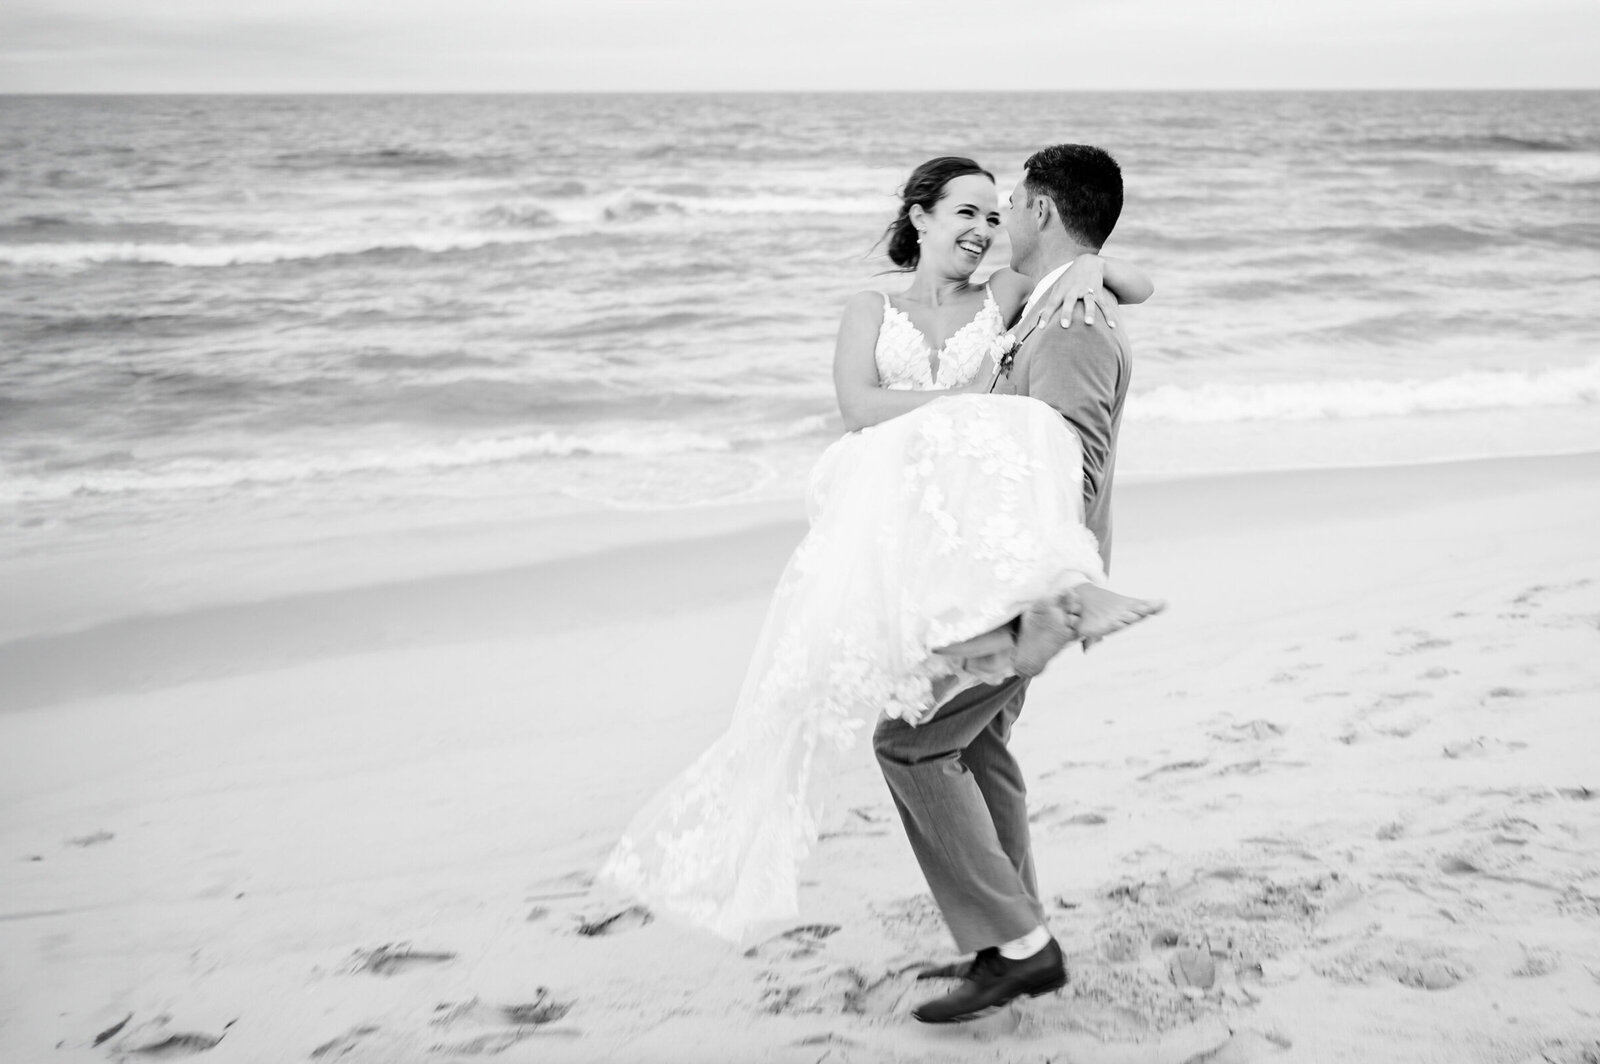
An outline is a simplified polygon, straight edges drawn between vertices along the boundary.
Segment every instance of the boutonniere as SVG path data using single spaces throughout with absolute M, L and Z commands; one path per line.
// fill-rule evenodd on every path
M 996 361 L 996 371 L 989 389 L 991 393 L 1002 377 L 1009 378 L 1016 356 L 1024 342 L 1038 326 L 1040 322 L 1036 321 L 1020 336 L 1008 332 L 1000 337 L 1003 348 Z
M 1014 334 L 1006 333 L 1003 338 L 1005 344 L 998 361 L 998 368 L 1002 376 L 1009 377 L 1017 353 L 1021 345 L 1021 341 Z

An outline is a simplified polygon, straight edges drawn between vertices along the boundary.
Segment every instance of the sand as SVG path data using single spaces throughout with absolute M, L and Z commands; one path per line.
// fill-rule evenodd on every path
M 0 1061 L 403 1061 L 838 1062 L 1572 1062 L 1600 1060 L 1600 547 L 1600 455 L 1135 482 L 1118 488 L 1116 587 L 1170 599 L 1170 612 L 1085 654 L 1064 655 L 1035 685 L 1013 742 L 1028 775 L 1041 883 L 1073 975 L 1070 988 L 955 1029 L 910 1021 L 915 965 L 954 956 L 865 748 L 806 870 L 802 918 L 743 950 L 638 910 L 592 885 L 593 871 L 634 808 L 720 731 L 773 582 L 801 530 L 798 508 L 616 519 L 628 531 L 477 530 L 468 570 L 439 543 L 381 565 L 349 544 L 200 559 L 210 597 L 153 564 L 130 617 L 83 588 L 45 604 L 41 579 L 15 581 L 0 662 Z

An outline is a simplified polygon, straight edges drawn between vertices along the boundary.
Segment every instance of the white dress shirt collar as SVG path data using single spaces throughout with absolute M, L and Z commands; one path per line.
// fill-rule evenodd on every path
M 1037 284 L 1030 295 L 1021 314 L 1017 320 L 1019 325 L 1024 321 L 1037 302 L 1048 289 L 1060 278 L 1071 265 L 1071 259 L 1045 275 Z

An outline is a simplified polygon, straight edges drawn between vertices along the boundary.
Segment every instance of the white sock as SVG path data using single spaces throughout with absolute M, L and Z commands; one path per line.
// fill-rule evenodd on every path
M 1023 936 L 1000 945 L 999 950 L 1002 957 L 1012 960 L 1023 960 L 1041 951 L 1050 940 L 1049 931 L 1041 925 Z

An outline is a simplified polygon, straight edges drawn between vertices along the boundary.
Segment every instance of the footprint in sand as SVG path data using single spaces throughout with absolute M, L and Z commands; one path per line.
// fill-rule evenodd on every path
M 1526 749 L 1528 744 L 1518 741 L 1505 741 L 1484 737 L 1457 740 L 1444 744 L 1443 753 L 1446 758 L 1453 759 L 1478 758 L 1490 756 L 1498 753 L 1515 752 Z
M 1423 690 L 1403 690 L 1383 693 L 1374 705 L 1373 710 L 1382 710 L 1417 700 L 1429 700 L 1435 697 L 1433 693 Z
M 1595 581 L 1586 578 L 1559 585 L 1534 585 L 1527 589 L 1512 600 L 1514 605 L 1531 606 L 1538 606 L 1543 605 L 1542 599 L 1548 595 L 1559 594 L 1581 589 L 1590 586 Z
M 384 944 L 374 950 L 356 950 L 347 966 L 347 971 L 354 973 L 364 972 L 382 976 L 393 976 L 416 967 L 448 963 L 456 958 L 456 954 L 452 952 L 414 949 L 409 943 Z
M 790 929 L 746 950 L 743 955 L 748 958 L 757 958 L 770 961 L 803 959 L 817 955 L 823 948 L 823 942 L 840 930 L 840 926 L 832 924 L 807 924 Z
M 1600 1040 L 1575 1041 L 1558 1039 L 1542 1044 L 1535 1053 L 1516 1062 L 1516 1064 L 1600 1064 Z
M 1347 746 L 1365 742 L 1378 737 L 1386 737 L 1396 739 L 1407 739 L 1430 723 L 1430 718 L 1420 715 L 1413 715 L 1380 725 L 1361 723 L 1351 725 L 1336 737 L 1337 741 Z
M 893 818 L 889 812 L 879 807 L 863 806 L 850 809 L 839 830 L 823 832 L 819 833 L 818 839 L 823 840 L 841 837 L 875 837 L 889 834 L 888 826 Z
M 1100 957 L 1112 964 L 1128 964 L 1137 961 L 1144 955 L 1145 939 L 1140 927 L 1136 925 L 1122 925 L 1109 927 L 1099 935 L 1096 944 L 1096 949 Z
M 1051 803 L 1028 812 L 1027 820 L 1031 824 L 1037 824 L 1043 819 L 1053 819 L 1054 815 L 1060 811 L 1060 806 L 1056 803 Z
M 1418 690 L 1405 690 L 1385 693 L 1367 707 L 1357 710 L 1337 740 L 1349 746 L 1372 736 L 1384 736 L 1403 739 L 1408 738 L 1431 723 L 1431 718 L 1416 712 L 1401 712 L 1408 703 L 1434 698 L 1430 692 Z
M 371 1037 L 380 1033 L 381 1028 L 371 1025 L 360 1025 L 312 1049 L 310 1056 L 314 1060 L 337 1060 L 358 1049 Z
M 769 972 L 768 979 L 772 984 L 762 992 L 761 1009 L 773 1015 L 819 1014 L 857 1016 L 884 1016 L 902 1013 L 909 1007 L 908 998 L 927 994 L 927 984 L 918 985 L 914 976 L 923 966 L 919 964 L 873 974 L 854 967 L 820 969 L 797 978 Z
M 926 956 L 947 948 L 948 931 L 942 915 L 929 894 L 925 892 L 890 899 L 883 902 L 868 901 L 867 906 L 872 919 L 887 938 L 898 943 L 910 954 Z
M 127 1051 L 145 1060 L 163 1060 L 183 1058 L 206 1052 L 216 1047 L 222 1041 L 222 1037 L 195 1032 L 182 1032 L 167 1036 L 151 1044 L 130 1047 Z
M 1503 816 L 1494 823 L 1494 833 L 1490 838 L 1496 844 L 1525 845 L 1542 834 L 1539 825 L 1525 818 L 1514 816 Z
M 592 918 L 580 918 L 576 931 L 580 936 L 591 937 L 608 936 L 643 927 L 653 922 L 654 916 L 646 907 L 635 905 L 616 912 L 605 914 Z
M 1395 738 L 1403 739 L 1408 738 L 1426 726 L 1431 722 L 1431 718 L 1422 715 L 1414 714 L 1405 718 L 1375 729 L 1380 734 Z
M 1473 973 L 1472 967 L 1448 950 L 1431 944 L 1402 941 L 1372 941 L 1335 957 L 1318 962 L 1313 967 L 1317 973 L 1335 982 L 1346 984 L 1365 984 L 1375 977 L 1384 976 L 1406 986 L 1431 991 L 1447 990 L 1470 978 Z
M 1044 779 L 1051 778 L 1062 773 L 1078 769 L 1095 769 L 1108 767 L 1110 763 L 1105 761 L 1065 761 L 1050 769 L 1044 771 L 1039 774 L 1039 778 Z
M 1169 927 L 1161 927 L 1152 932 L 1149 939 L 1149 944 L 1152 949 L 1157 950 L 1173 949 L 1181 945 L 1183 936 L 1179 931 Z
M 1158 882 L 1151 882 L 1139 879 L 1126 879 L 1113 884 L 1105 889 L 1101 896 L 1107 901 L 1122 905 L 1139 906 L 1159 903 L 1161 899 L 1171 893 L 1171 886 L 1163 873 Z
M 1269 683 L 1280 684 L 1297 682 L 1306 678 L 1303 674 L 1322 668 L 1322 664 L 1315 662 L 1301 662 L 1269 677 Z
M 1432 637 L 1424 633 L 1416 633 L 1420 638 L 1398 649 L 1393 649 L 1388 652 L 1391 656 L 1405 656 L 1448 647 L 1453 643 L 1449 640 Z
M 1238 762 L 1225 765 L 1218 769 L 1214 775 L 1218 776 L 1255 775 L 1264 770 L 1264 762 L 1258 758 L 1246 761 Z
M 1417 962 L 1401 964 L 1389 973 L 1403 985 L 1428 990 L 1440 990 L 1455 986 L 1467 978 L 1470 969 L 1445 959 L 1429 958 Z
M 1169 980 L 1180 989 L 1191 988 L 1203 992 L 1211 989 L 1217 983 L 1217 965 L 1208 944 L 1200 946 L 1181 947 L 1169 957 L 1167 969 Z
M 541 902 L 579 898 L 587 896 L 594 883 L 594 875 L 584 872 L 572 872 L 538 884 L 524 899 L 527 902 Z
M 166 1014 L 132 1025 L 132 1014 L 127 1018 L 96 1036 L 93 1045 L 106 1049 L 115 1058 L 131 1057 L 138 1060 L 166 1060 L 186 1058 L 210 1051 L 218 1045 L 236 1020 L 224 1024 L 220 1033 L 214 1035 L 206 1032 L 171 1030 L 172 1018 Z
M 538 987 L 533 1001 L 499 1006 L 484 1003 L 476 998 L 460 1003 L 443 1003 L 437 1006 L 429 1025 L 449 1033 L 449 1039 L 431 1047 L 434 1052 L 463 1055 L 487 1055 L 498 1054 L 527 1039 L 554 1034 L 577 1036 L 582 1033 L 575 1029 L 565 1028 L 546 1032 L 543 1028 L 565 1018 L 575 1003 L 557 1000 L 546 987 Z
M 1028 819 L 1031 824 L 1039 824 L 1044 827 L 1083 826 L 1099 826 L 1107 823 L 1107 817 L 1099 812 L 1091 811 L 1078 813 L 1068 816 L 1062 816 L 1061 806 L 1056 803 L 1050 803 L 1030 813 Z
M 99 1032 L 93 1040 L 92 1045 L 98 1047 L 122 1031 L 133 1018 L 133 1013 L 129 1014 L 112 1026 Z
M 1483 757 L 1489 752 L 1486 740 L 1481 737 L 1470 739 L 1457 740 L 1444 744 L 1443 753 L 1446 758 L 1457 759 L 1468 757 Z
M 1138 780 L 1142 782 L 1163 774 L 1199 769 L 1207 766 L 1210 762 L 1204 758 L 1199 760 L 1187 760 L 1165 764 L 1139 777 Z
M 1569 885 L 1562 892 L 1556 903 L 1557 910 L 1564 915 L 1588 919 L 1600 918 L 1600 894 L 1586 893 L 1575 885 Z M 1590 972 L 1600 983 L 1600 970 L 1591 968 Z
M 1222 1046 L 1187 1059 L 1183 1064 L 1251 1064 L 1264 1058 L 1288 1052 L 1293 1046 L 1293 1041 L 1288 1036 L 1276 1031 L 1257 1032 L 1241 1030 L 1234 1032 Z
M 564 1017 L 573 1007 L 573 1003 L 556 1001 L 545 988 L 539 988 L 535 1002 L 501 1006 L 498 1011 L 505 1021 L 520 1026 L 537 1026 L 554 1022 Z
M 1459 876 L 1483 874 L 1487 869 L 1478 861 L 1467 855 L 1461 854 L 1448 854 L 1438 859 L 1437 863 L 1440 870 L 1447 875 Z
M 1264 719 L 1254 719 L 1249 721 L 1231 725 L 1227 728 L 1211 732 L 1209 736 L 1220 741 L 1234 743 L 1250 741 L 1264 741 L 1280 737 L 1286 732 L 1283 727 Z
M 1536 978 L 1545 976 L 1558 970 L 1560 966 L 1560 954 L 1553 950 L 1544 948 L 1524 948 L 1523 962 L 1510 971 L 1511 976 L 1518 978 Z
M 858 1046 L 857 1042 L 833 1032 L 824 1032 L 824 1033 L 808 1036 L 795 1041 L 791 1045 L 798 1048 L 804 1048 L 820 1046 L 852 1048 Z M 818 1060 L 826 1060 L 826 1055 Z
M 1237 877 L 1238 888 L 1229 907 L 1237 917 L 1248 922 L 1264 924 L 1318 920 L 1358 899 L 1361 895 L 1361 887 L 1335 870 L 1277 881 L 1254 873 Z M 1222 878 L 1222 870 L 1210 874 L 1215 878 Z

